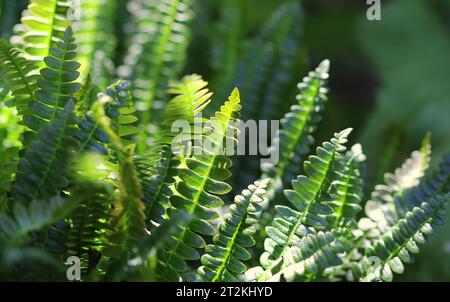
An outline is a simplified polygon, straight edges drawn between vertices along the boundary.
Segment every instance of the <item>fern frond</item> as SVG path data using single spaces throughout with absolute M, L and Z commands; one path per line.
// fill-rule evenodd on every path
M 412 254 L 419 253 L 418 244 L 422 244 L 426 242 L 426 237 L 433 233 L 435 225 L 439 225 L 443 224 L 442 217 L 446 213 L 445 208 L 450 200 L 450 194 L 438 195 L 423 202 L 418 206 L 407 212 L 405 216 L 401 219 L 385 234 L 379 239 L 375 241 L 373 246 L 366 251 L 366 257 L 362 260 L 361 265 L 363 272 L 361 280 L 365 281 L 380 280 L 390 282 L 393 278 L 393 273 L 401 274 L 404 270 L 404 265 L 413 262 Z M 375 265 L 370 261 L 370 257 L 375 257 L 380 261 L 376 261 Z
M 47 126 L 39 131 L 21 159 L 19 163 L 19 168 L 12 186 L 11 195 L 15 203 L 21 203 L 28 204 L 35 199 L 48 199 L 58 194 L 60 190 L 68 186 L 69 182 L 66 176 L 70 167 L 69 162 L 78 143 L 74 137 L 77 132 L 75 125 L 75 117 L 73 113 L 74 106 L 71 100 L 69 101 L 63 110 L 58 110 L 55 115 Z
M 270 164 L 262 165 L 263 177 L 271 177 L 273 189 L 280 189 L 288 180 L 293 178 L 298 174 L 302 160 L 309 151 L 310 146 L 313 144 L 314 140 L 311 135 L 315 130 L 320 119 L 320 113 L 323 109 L 326 98 L 326 90 L 325 86 L 328 78 L 329 66 L 329 61 L 325 60 L 298 85 L 299 89 L 299 93 L 297 97 L 298 104 L 291 107 L 291 111 L 285 115 L 281 122 L 281 130 L 277 133 L 271 152 L 279 154 L 279 160 L 277 164 Z
M 347 153 L 345 157 L 345 167 L 343 171 L 338 173 L 341 177 L 332 184 L 332 189 L 337 196 L 337 200 L 327 203 L 334 211 L 334 221 L 333 228 L 344 229 L 354 229 L 357 225 L 356 216 L 362 209 L 360 205 L 363 193 L 363 182 L 360 170 L 362 162 L 365 160 L 365 156 L 362 152 L 361 145 L 356 144 Z
M 70 199 L 78 201 L 78 206 L 69 217 L 70 219 L 70 228 L 67 233 L 65 240 L 68 255 L 78 256 L 81 260 L 84 269 L 88 269 L 92 268 L 95 256 L 108 243 L 107 237 L 111 229 L 108 223 L 111 217 L 111 213 L 112 185 L 102 181 L 91 182 L 87 181 L 77 181 L 70 191 L 71 195 Z
M 312 281 L 323 273 L 327 269 L 340 265 L 342 262 L 340 255 L 348 250 L 349 246 L 348 242 L 337 233 L 333 232 L 314 232 L 304 236 L 295 244 L 290 246 L 283 258 L 279 272 L 271 276 L 267 281 L 275 282 L 284 281 L 292 282 L 293 281 Z M 264 271 L 260 268 L 255 268 L 247 272 L 247 279 L 252 280 L 264 278 Z
M 378 222 L 380 228 L 384 230 L 389 226 L 395 224 L 399 219 L 403 217 L 404 212 L 395 201 L 397 198 L 401 198 L 405 190 L 414 187 L 419 184 L 420 180 L 424 175 L 429 165 L 431 152 L 430 137 L 428 134 L 424 139 L 421 146 L 420 151 L 416 151 L 412 152 L 411 157 L 404 162 L 401 167 L 397 168 L 394 173 L 386 173 L 384 177 L 386 185 L 377 185 L 371 195 L 372 199 L 366 203 L 365 210 L 368 217 Z
M 310 226 L 317 230 L 330 230 L 334 221 L 333 210 L 330 206 L 325 204 L 336 196 L 330 196 L 329 192 L 331 184 L 340 177 L 338 173 L 343 170 L 342 164 L 343 158 L 342 152 L 346 150 L 343 144 L 347 142 L 347 137 L 352 129 L 347 129 L 339 133 L 336 133 L 334 138 L 329 142 L 325 142 L 322 146 L 317 148 L 317 155 L 310 156 L 303 166 L 307 176 L 301 175 L 292 181 L 293 190 L 285 190 L 285 196 L 297 210 L 293 210 L 285 206 L 276 206 L 277 214 L 271 226 L 267 227 L 266 230 L 268 237 L 264 243 L 265 250 L 260 259 L 261 264 L 265 271 L 261 278 L 266 279 L 277 273 L 277 270 L 283 261 L 284 257 L 290 246 L 299 242 L 300 238 L 311 232 Z
M 120 80 L 106 88 L 106 94 L 100 93 L 100 97 L 105 95 L 110 97 L 110 102 L 105 103 L 105 115 L 111 119 L 112 127 L 118 134 L 124 143 L 130 143 L 131 137 L 137 133 L 138 129 L 134 124 L 138 119 L 134 116 L 135 108 L 131 99 L 130 90 L 130 82 Z M 87 111 L 82 118 L 78 118 L 77 124 L 81 131 L 78 134 L 77 138 L 80 142 L 80 147 L 78 152 L 91 151 L 98 152 L 102 154 L 107 154 L 106 146 L 110 141 L 107 134 L 101 128 L 98 122 L 92 117 L 92 111 Z M 92 98 L 99 98 L 95 93 L 95 88 L 88 97 L 90 102 Z
M 260 86 L 260 90 L 256 97 L 258 98 L 257 103 L 248 103 L 248 108 L 254 112 L 250 117 L 254 119 L 265 120 L 279 119 L 279 118 L 292 102 L 281 102 L 280 100 L 287 95 L 285 91 L 293 92 L 291 87 L 294 83 L 292 81 L 298 73 L 299 68 L 297 60 L 301 57 L 300 40 L 301 34 L 302 12 L 300 5 L 297 1 L 289 1 L 279 6 L 268 21 L 259 38 L 265 46 L 269 45 L 269 56 L 272 56 L 270 67 L 266 71 L 265 78 L 265 82 Z M 263 49 L 253 50 L 250 54 L 259 52 Z M 259 47 L 258 42 L 252 47 Z M 246 94 L 242 94 L 245 99 Z
M 36 74 L 37 66 L 26 60 L 21 52 L 14 48 L 3 40 L 0 38 L 0 68 L 2 72 L 2 77 L 4 77 L 7 82 L 8 86 L 15 98 L 15 104 L 18 110 L 21 115 L 29 113 L 28 105 L 34 98 L 34 93 L 37 89 L 37 80 L 38 76 Z
M 11 39 L 11 43 L 16 47 L 25 53 L 26 58 L 36 63 L 41 69 L 45 66 L 43 60 L 46 57 L 50 56 L 50 49 L 56 46 L 57 42 L 63 39 L 65 30 L 70 24 L 67 18 L 67 12 L 70 6 L 70 2 L 66 0 L 31 0 L 26 11 L 25 10 L 21 19 L 21 24 L 16 25 L 14 29 L 15 34 Z
M 0 213 L 0 230 L 6 237 L 9 244 L 21 244 L 32 238 L 27 236 L 34 232 L 40 231 L 67 217 L 75 208 L 78 202 L 74 201 L 70 202 L 60 197 L 56 197 L 45 201 L 33 200 L 27 209 L 23 204 L 19 203 L 14 204 L 11 216 L 4 213 Z
M 82 1 L 80 7 L 81 19 L 73 25 L 79 48 L 79 52 L 78 61 L 81 63 L 80 72 L 82 79 L 86 78 L 90 73 L 94 83 L 100 87 L 105 88 L 107 83 L 111 80 L 114 68 L 112 60 L 113 53 L 117 42 L 114 33 L 114 22 L 117 5 L 116 1 L 98 0 L 92 0 L 88 1 Z
M 260 204 L 263 200 L 261 196 L 266 193 L 264 192 L 269 180 L 265 180 L 257 181 L 242 192 L 242 195 L 235 196 L 235 203 L 230 206 L 230 214 L 225 219 L 224 223 L 219 226 L 219 233 L 215 235 L 213 240 L 214 244 L 206 246 L 206 253 L 201 258 L 203 265 L 199 270 L 199 274 L 207 281 L 237 281 L 241 279 L 241 275 L 246 271 L 246 267 L 242 262 L 250 259 L 252 255 L 246 250 L 254 244 L 253 235 L 255 231 L 254 225 L 258 222 L 257 214 L 261 209 Z
M 345 149 L 344 145 L 347 141 L 347 137 L 352 129 L 347 129 L 339 133 L 335 134 L 330 143 L 326 142 L 322 146 L 317 148 L 317 155 L 310 156 L 304 164 L 304 169 L 307 176 L 301 175 L 292 181 L 293 190 L 285 190 L 284 192 L 286 197 L 296 209 L 302 213 L 302 215 L 300 223 L 320 229 L 325 229 L 330 227 L 330 218 L 328 215 L 332 213 L 332 208 L 329 206 L 335 201 L 329 200 L 336 197 L 330 195 L 330 187 L 335 181 L 340 179 L 339 172 L 343 172 L 343 157 L 342 153 Z
M 69 26 L 64 33 L 63 39 L 55 44 L 55 47 L 50 49 L 50 55 L 44 59 L 46 68 L 41 69 L 38 81 L 39 89 L 35 92 L 35 96 L 29 106 L 31 113 L 24 116 L 24 122 L 27 127 L 36 133 L 53 120 L 59 111 L 63 110 L 70 99 L 74 104 L 76 101 L 74 94 L 80 89 L 80 84 L 74 81 L 78 78 L 79 74 L 77 70 L 80 64 L 74 61 L 77 54 L 72 30 Z
M 194 124 L 194 120 L 210 102 L 212 94 L 207 87 L 207 83 L 199 76 L 194 74 L 186 76 L 180 81 L 174 81 L 169 83 L 169 93 L 175 95 L 169 102 L 165 110 L 164 119 L 161 126 L 159 138 L 155 141 L 151 151 L 144 155 L 137 158 L 137 168 L 141 175 L 144 198 L 147 213 L 146 217 L 148 222 L 154 221 L 160 223 L 169 205 L 169 199 L 173 192 L 171 186 L 175 184 L 175 178 L 178 174 L 178 167 L 181 163 L 181 154 L 174 155 L 171 144 L 176 133 L 171 128 L 174 121 L 185 121 L 190 124 Z
M 125 65 L 119 69 L 119 75 L 133 81 L 133 95 L 137 100 L 136 107 L 139 112 L 140 122 L 142 126 L 139 138 L 139 150 L 141 154 L 147 150 L 148 146 L 147 141 L 150 136 L 148 126 L 161 118 L 157 112 L 163 108 L 163 104 L 167 99 L 166 89 L 170 79 L 176 78 L 184 64 L 190 33 L 188 25 L 191 15 L 191 0 L 164 0 L 155 2 L 151 0 L 141 0 L 132 2 L 133 13 L 135 18 L 136 27 L 125 61 Z
M 235 120 L 239 118 L 240 102 L 239 91 L 235 89 L 227 101 L 210 121 L 203 136 L 201 147 L 194 147 L 193 155 L 186 160 L 187 167 L 181 168 L 179 176 L 181 180 L 176 187 L 176 193 L 171 197 L 170 202 L 175 212 L 179 211 L 194 215 L 194 219 L 185 229 L 181 229 L 170 241 L 165 250 L 161 252 L 159 271 L 161 280 L 178 280 L 181 274 L 187 271 L 186 260 L 198 260 L 200 256 L 197 249 L 205 246 L 205 241 L 200 235 L 212 235 L 216 232 L 209 221 L 216 219 L 218 215 L 214 209 L 223 205 L 222 199 L 216 195 L 227 194 L 232 188 L 224 182 L 231 174 L 228 170 L 232 163 L 224 153 L 224 144 L 226 140 L 233 140 L 236 133 Z M 169 211 L 169 220 L 171 216 L 173 211 Z

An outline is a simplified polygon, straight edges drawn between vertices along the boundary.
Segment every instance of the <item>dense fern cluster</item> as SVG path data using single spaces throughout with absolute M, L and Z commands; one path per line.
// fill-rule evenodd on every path
M 80 261 L 81 279 L 87 281 L 379 281 L 393 281 L 394 274 L 401 274 L 442 219 L 450 196 L 450 154 L 444 157 L 437 171 L 428 174 L 431 150 L 429 134 L 423 139 L 422 147 L 393 172 L 385 174 L 385 183 L 377 185 L 369 198 L 364 196 L 365 155 L 360 144 L 346 146 L 352 129 L 338 131 L 326 142 L 316 144 L 313 136 L 327 102 L 327 84 L 330 62 L 325 60 L 298 84 L 296 99 L 277 105 L 281 91 L 289 88 L 300 35 L 295 24 L 302 12 L 297 4 L 290 2 L 280 7 L 250 46 L 239 45 L 243 13 L 240 1 L 231 1 L 224 13 L 218 43 L 213 51 L 217 76 L 213 81 L 214 99 L 206 81 L 196 73 L 179 78 L 184 62 L 191 31 L 193 0 L 130 0 L 128 5 L 133 17 L 127 29 L 130 34 L 127 53 L 121 65 L 115 68 L 113 54 L 117 42 L 112 32 L 114 6 L 104 1 L 82 1 L 82 18 L 73 22 L 73 31 L 67 16 L 69 2 L 57 0 L 36 1 L 32 0 L 9 42 L 0 39 L 1 116 L 10 116 L 11 121 L 0 126 L 0 280 L 65 280 L 67 257 L 76 256 Z M 269 152 L 279 154 L 279 161 L 256 167 L 224 147 L 226 142 L 238 143 L 240 117 L 258 119 L 281 118 L 281 128 L 276 134 Z M 172 126 L 180 119 L 191 126 L 187 134 Z M 233 172 L 240 187 L 248 186 L 233 198 Z

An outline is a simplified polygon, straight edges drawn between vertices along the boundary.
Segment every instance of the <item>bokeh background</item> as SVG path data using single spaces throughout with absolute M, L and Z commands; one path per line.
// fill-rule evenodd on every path
M 255 88 L 260 99 L 264 99 L 265 104 L 277 103 L 276 108 L 268 106 L 247 109 L 248 116 L 254 116 L 256 111 L 259 118 L 279 118 L 295 100 L 296 84 L 307 72 L 325 58 L 332 60 L 329 99 L 317 136 L 317 142 L 327 139 L 336 131 L 349 127 L 355 128 L 351 142 L 360 141 L 368 158 L 366 191 L 370 192 L 375 184 L 382 182 L 384 172 L 392 171 L 414 150 L 418 148 L 423 137 L 428 131 L 432 133 L 433 167 L 437 165 L 442 155 L 450 150 L 450 0 L 381 0 L 381 21 L 368 21 L 365 14 L 369 6 L 363 0 L 309 0 L 297 1 L 299 11 L 294 11 L 279 31 L 270 33 L 270 21 L 275 19 L 280 6 L 293 0 L 195 0 L 192 34 L 184 74 L 197 72 L 210 82 L 218 100 L 233 86 L 245 86 L 245 76 L 264 76 L 264 70 L 249 68 L 253 53 L 264 47 L 263 57 L 272 60 L 268 65 L 271 70 L 269 78 L 261 80 L 261 85 Z M 401 281 L 450 281 L 450 214 L 446 223 L 423 249 L 413 265 L 408 267 L 405 274 L 395 279 Z M 130 19 L 128 0 L 110 0 L 119 2 L 115 21 L 117 42 L 114 62 L 117 67 L 122 64 L 126 50 L 127 26 Z M 0 0 L 0 36 L 8 39 L 14 25 L 19 22 L 20 14 L 27 4 L 26 0 Z M 254 175 L 242 175 L 235 188 L 242 187 L 259 172 L 255 170 Z

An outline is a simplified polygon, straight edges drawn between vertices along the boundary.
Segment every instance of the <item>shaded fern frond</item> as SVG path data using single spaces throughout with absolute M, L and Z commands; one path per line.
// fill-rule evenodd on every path
M 102 181 L 92 182 L 78 180 L 71 191 L 71 200 L 75 200 L 79 203 L 77 207 L 70 216 L 70 228 L 66 235 L 67 254 L 79 257 L 81 260 L 84 268 L 90 268 L 94 258 L 99 252 L 108 242 L 107 237 L 111 229 L 108 223 L 111 217 L 111 212 L 112 186 Z
M 110 97 L 108 102 L 105 105 L 105 113 L 111 120 L 112 126 L 122 138 L 123 142 L 130 143 L 131 137 L 136 134 L 138 129 L 134 125 L 137 119 L 134 115 L 135 108 L 131 99 L 130 90 L 130 82 L 120 80 L 111 85 L 106 89 L 106 95 Z M 108 136 L 95 120 L 92 115 L 92 111 L 87 111 L 83 118 L 78 118 L 77 124 L 81 131 L 78 134 L 77 138 L 80 142 L 79 152 L 88 151 L 98 152 L 103 154 L 107 154 L 106 146 L 110 141 Z M 93 88 L 87 100 L 91 101 L 92 98 L 99 98 L 95 94 L 96 88 Z M 99 93 L 100 98 L 105 94 Z
M 21 244 L 31 239 L 30 234 L 44 229 L 65 218 L 73 211 L 77 204 L 76 202 L 70 202 L 60 197 L 55 197 L 46 202 L 35 200 L 31 202 L 27 209 L 23 204 L 19 203 L 14 204 L 12 211 L 12 215 L 8 215 L 5 213 L 0 213 L 0 230 L 6 237 L 9 244 Z
M 70 168 L 70 160 L 78 144 L 74 137 L 77 132 L 75 125 L 75 117 L 73 113 L 74 106 L 71 100 L 69 101 L 63 110 L 58 110 L 48 125 L 37 133 L 29 148 L 25 152 L 19 163 L 19 168 L 15 180 L 12 185 L 11 196 L 15 203 L 21 203 L 28 204 L 35 199 L 40 199 L 45 200 L 58 194 L 60 190 L 68 186 L 69 182 L 67 178 L 67 174 Z
M 117 5 L 116 1 L 98 0 L 91 0 L 89 1 L 82 1 L 79 8 L 81 15 L 80 20 L 73 25 L 79 48 L 79 55 L 78 60 L 81 65 L 80 72 L 83 79 L 90 74 L 94 83 L 104 89 L 111 79 L 114 69 L 112 58 L 117 42 L 114 33 L 114 22 Z
M 230 211 L 229 215 L 225 217 L 225 221 L 218 227 L 218 232 L 213 239 L 214 244 L 205 246 L 206 253 L 201 258 L 203 265 L 199 270 L 199 274 L 207 281 L 238 281 L 247 268 L 242 262 L 251 259 L 251 254 L 245 249 L 253 246 L 255 242 L 253 236 L 255 230 L 254 226 L 258 221 L 257 213 L 261 210 L 260 204 L 263 200 L 261 196 L 265 194 L 265 189 L 269 180 L 265 180 L 257 181 L 242 192 L 242 195 L 236 196 L 234 204 L 230 206 Z
M 76 101 L 74 94 L 80 89 L 80 84 L 75 82 L 79 75 L 78 69 L 80 65 L 74 60 L 77 54 L 75 41 L 72 30 L 69 26 L 64 33 L 63 39 L 55 44 L 55 47 L 50 49 L 50 55 L 44 59 L 45 68 L 41 69 L 38 81 L 39 89 L 35 92 L 35 96 L 33 100 L 29 105 L 31 113 L 24 116 L 24 122 L 27 127 L 36 133 L 55 118 L 57 112 L 63 110 L 70 99 L 74 104 Z
M 212 82 L 212 88 L 215 92 L 217 96 L 211 107 L 212 112 L 218 109 L 221 103 L 217 103 L 225 98 L 229 90 L 236 86 L 233 82 L 243 50 L 242 40 L 244 39 L 243 25 L 244 19 L 244 1 L 238 0 L 232 0 L 225 2 L 221 2 L 218 4 L 221 13 L 220 20 L 217 24 L 214 32 L 210 37 L 212 41 L 211 58 L 211 65 L 217 75 Z
M 29 113 L 28 105 L 34 98 L 34 93 L 37 88 L 37 84 L 36 84 L 38 76 L 36 74 L 37 66 L 26 60 L 21 52 L 14 48 L 3 40 L 0 38 L 0 68 L 2 73 L 2 77 L 6 80 L 8 86 L 15 98 L 15 104 L 18 110 L 21 115 Z
M 169 80 L 176 78 L 184 64 L 187 46 L 189 41 L 190 31 L 187 25 L 191 16 L 191 0 L 164 0 L 155 2 L 150 0 L 133 1 L 130 6 L 133 10 L 136 26 L 125 61 L 125 65 L 119 69 L 119 76 L 132 80 L 134 97 L 138 100 L 136 106 L 139 112 L 140 122 L 142 126 L 139 142 L 139 148 L 141 155 L 148 148 L 147 140 L 150 136 L 148 126 L 161 118 L 159 113 L 167 99 L 167 89 Z

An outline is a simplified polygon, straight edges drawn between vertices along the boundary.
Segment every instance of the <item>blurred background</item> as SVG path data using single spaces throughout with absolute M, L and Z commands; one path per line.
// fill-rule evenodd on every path
M 351 143 L 359 141 L 368 157 L 366 191 L 370 192 L 374 185 L 382 182 L 384 173 L 395 169 L 414 150 L 419 148 L 420 142 L 427 132 L 431 132 L 433 153 L 432 168 L 436 166 L 443 154 L 450 150 L 450 0 L 381 0 L 381 21 L 369 21 L 366 17 L 367 1 L 342 0 L 195 0 L 191 25 L 192 34 L 186 64 L 181 74 L 198 73 L 209 81 L 217 100 L 212 109 L 223 101 L 233 86 L 238 86 L 243 94 L 244 118 L 279 119 L 295 101 L 296 83 L 324 59 L 331 59 L 331 69 L 329 101 L 316 136 L 316 143 L 326 140 L 335 132 L 348 127 L 355 128 Z M 408 267 L 405 274 L 396 278 L 400 281 L 450 281 L 450 214 L 446 223 L 423 249 L 413 265 Z M 130 23 L 132 10 L 127 0 L 110 0 L 118 2 L 115 17 L 115 35 L 117 40 L 114 58 L 115 67 L 122 64 L 126 53 L 127 37 L 134 27 Z M 0 36 L 8 39 L 15 23 L 19 23 L 20 13 L 28 5 L 26 0 L 0 0 Z M 237 163 L 249 173 L 242 173 L 235 186 L 237 190 L 259 175 L 257 160 Z

